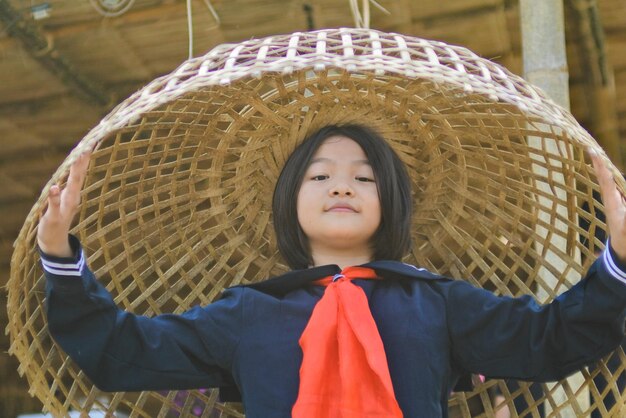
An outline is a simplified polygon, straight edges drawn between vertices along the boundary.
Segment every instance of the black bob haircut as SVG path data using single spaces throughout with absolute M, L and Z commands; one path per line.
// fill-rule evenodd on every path
M 305 139 L 289 157 L 276 183 L 273 198 L 273 210 L 274 226 L 279 251 L 292 269 L 305 269 L 313 264 L 308 240 L 299 224 L 297 213 L 297 199 L 304 175 L 309 166 L 314 153 L 327 138 L 338 135 L 347 137 L 355 141 L 364 151 L 371 165 L 377 185 L 379 198 L 381 205 L 381 223 L 373 238 L 373 259 L 378 260 L 394 260 L 399 261 L 411 250 L 411 229 L 412 201 L 411 184 L 404 164 L 386 141 L 376 131 L 361 125 L 352 124 L 348 125 L 330 125 L 322 128 Z

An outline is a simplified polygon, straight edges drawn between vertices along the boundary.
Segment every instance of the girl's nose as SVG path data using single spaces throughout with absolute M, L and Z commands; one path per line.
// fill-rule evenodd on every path
M 353 196 L 354 192 L 350 187 L 349 185 L 344 182 L 337 182 L 329 191 L 332 196 Z

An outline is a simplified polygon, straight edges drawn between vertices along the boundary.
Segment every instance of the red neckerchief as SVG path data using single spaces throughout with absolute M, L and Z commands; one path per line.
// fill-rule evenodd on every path
M 373 269 L 361 267 L 348 267 L 339 274 L 321 279 L 313 283 L 327 286 L 323 296 L 315 306 L 310 319 L 299 341 L 304 356 L 300 370 L 300 385 L 297 399 L 292 410 L 292 417 L 300 418 L 402 418 L 402 413 L 395 398 L 383 344 L 370 310 L 366 295 L 361 288 L 350 282 L 354 279 L 379 279 Z

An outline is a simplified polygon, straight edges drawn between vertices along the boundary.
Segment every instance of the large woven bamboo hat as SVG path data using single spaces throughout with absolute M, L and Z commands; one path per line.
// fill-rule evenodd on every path
M 366 29 L 335 29 L 266 38 L 218 47 L 202 57 L 188 60 L 172 73 L 154 81 L 119 105 L 79 143 L 50 181 L 30 213 L 17 240 L 11 266 L 8 306 L 11 353 L 18 357 L 33 394 L 55 415 L 64 416 L 70 408 L 86 411 L 96 407 L 109 412 L 124 411 L 131 416 L 165 416 L 169 410 L 186 415 L 199 405 L 205 416 L 242 417 L 239 405 L 218 403 L 216 392 L 105 394 L 98 391 L 48 336 L 44 311 L 44 279 L 38 260 L 35 235 L 49 185 L 66 180 L 70 165 L 82 151 L 95 146 L 75 232 L 81 239 L 93 270 L 123 309 L 146 315 L 183 310 L 215 300 L 224 287 L 261 280 L 287 270 L 276 249 L 270 210 L 274 183 L 288 155 L 306 135 L 328 124 L 364 123 L 382 133 L 408 166 L 414 187 L 413 251 L 406 261 L 491 289 L 500 294 L 531 293 L 546 302 L 578 280 L 583 272 L 580 258 L 592 258 L 596 232 L 606 227 L 594 217 L 601 207 L 592 194 L 599 189 L 584 152 L 588 147 L 603 151 L 570 115 L 521 78 L 461 47 Z M 594 408 L 607 412 L 601 400 L 612 393 L 623 405 L 623 396 L 614 385 L 600 392 L 591 379 L 600 373 L 611 383 L 624 369 L 624 353 L 619 350 L 617 371 L 603 365 L 584 373 L 581 383 L 559 382 L 534 400 L 526 384 L 514 391 L 497 379 L 477 386 L 476 391 L 456 394 L 450 404 L 462 417 L 495 411 L 486 394 L 498 387 L 512 410 L 514 399 L 525 398 L 530 406 L 517 414 L 531 417 L 543 403 L 558 412 L 566 407 L 584 415 Z M 595 399 L 590 407 L 572 394 L 587 390 Z M 578 226 L 581 218 L 590 222 L 589 229 Z M 618 177 L 619 188 L 624 192 L 624 182 Z

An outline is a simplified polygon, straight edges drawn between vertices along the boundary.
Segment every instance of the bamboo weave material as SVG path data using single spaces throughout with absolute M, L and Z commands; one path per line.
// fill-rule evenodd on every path
M 48 337 L 44 313 L 44 280 L 36 251 L 36 230 L 50 184 L 65 181 L 70 165 L 83 150 L 95 147 L 75 231 L 84 245 L 91 267 L 122 308 L 145 315 L 180 311 L 215 300 L 224 287 L 261 280 L 287 269 L 277 253 L 270 211 L 273 185 L 288 155 L 307 134 L 327 124 L 361 122 L 373 127 L 387 138 L 409 168 L 415 193 L 414 250 L 407 261 L 503 294 L 534 294 L 546 302 L 578 280 L 583 271 L 578 256 L 593 257 L 594 239 L 583 245 L 579 237 L 593 237 L 595 230 L 606 227 L 593 216 L 602 206 L 591 197 L 598 184 L 583 154 L 587 146 L 604 153 L 571 116 L 522 79 L 460 47 L 366 29 L 335 29 L 273 37 L 218 47 L 204 56 L 184 62 L 175 72 L 154 81 L 119 105 L 80 142 L 52 178 L 30 213 L 17 240 L 11 266 L 8 306 L 11 353 L 18 357 L 32 392 L 56 415 L 65 415 L 70 407 L 87 411 L 95 405 L 108 411 L 123 410 L 133 416 L 165 416 L 170 408 L 188 414 L 195 399 L 205 405 L 204 416 L 241 417 L 239 406 L 218 404 L 215 392 L 191 392 L 182 407 L 175 406 L 175 393 L 111 394 L 106 402 L 99 399 L 102 395 Z M 471 417 L 470 404 L 479 404 L 476 416 L 494 413 L 486 392 L 499 384 L 509 404 L 513 398 L 531 396 L 526 388 L 511 394 L 501 382 L 489 381 L 470 393 L 457 394 L 450 402 L 462 417 Z M 560 382 L 569 398 L 561 403 L 546 385 L 544 399 L 556 412 L 569 407 L 582 416 L 591 411 L 578 403 L 569 382 Z M 611 383 L 624 371 L 624 352 L 618 350 L 622 365 L 612 373 L 603 365 L 584 373 L 585 383 L 598 401 L 607 395 L 596 390 L 591 377 L 600 373 Z M 516 412 L 521 416 L 536 416 L 536 401 L 529 410 Z M 579 216 L 592 222 L 588 231 L 578 227 Z M 621 408 L 623 394 L 609 386 Z M 613 167 L 622 193 L 625 183 Z M 589 213 L 579 208 L 586 200 Z M 590 407 L 602 409 L 601 401 Z

